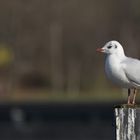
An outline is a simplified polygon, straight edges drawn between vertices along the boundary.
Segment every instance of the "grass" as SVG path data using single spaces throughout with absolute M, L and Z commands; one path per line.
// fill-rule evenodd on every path
M 8 94 L 5 96 L 0 97 L 0 100 L 3 102 L 8 102 L 6 101 L 15 102 L 83 102 L 81 103 L 88 102 L 114 102 L 119 101 L 123 99 L 122 95 L 122 91 L 120 90 L 109 90 L 95 89 L 90 91 L 77 93 L 75 92 L 68 93 L 64 92 L 53 92 L 46 90 L 28 90 L 18 89 L 13 92 Z
M 79 93 L 77 92 L 57 92 L 59 91 L 53 92 L 52 91 L 45 89 L 24 89 L 18 88 L 15 90 L 6 94 L 0 94 L 0 102 L 80 102 L 84 103 L 91 102 L 97 103 L 102 102 L 102 103 L 109 102 L 114 102 L 121 101 L 122 103 L 126 103 L 127 97 L 127 93 L 126 89 L 125 91 L 119 88 L 117 88 L 114 86 L 106 84 L 106 82 L 101 82 L 103 83 L 99 82 L 104 80 L 97 80 L 93 87 L 87 91 L 83 91 Z M 137 100 L 140 99 L 140 94 L 137 94 Z

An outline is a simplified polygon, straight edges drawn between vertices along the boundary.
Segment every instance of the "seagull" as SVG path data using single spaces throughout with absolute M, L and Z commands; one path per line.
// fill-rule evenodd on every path
M 128 93 L 127 102 L 128 105 L 135 105 L 136 94 L 138 89 L 140 89 L 140 60 L 134 58 L 128 57 L 125 55 L 124 50 L 121 44 L 117 41 L 113 41 L 115 40 L 111 41 L 110 41 L 105 44 L 104 47 L 100 48 L 97 48 L 97 51 L 100 52 L 104 53 L 106 54 L 105 65 L 105 72 L 108 78 L 114 83 L 120 86 L 120 87 L 128 89 Z

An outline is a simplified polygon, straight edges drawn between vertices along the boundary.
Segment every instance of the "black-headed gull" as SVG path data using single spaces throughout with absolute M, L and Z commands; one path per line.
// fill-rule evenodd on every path
M 105 70 L 107 77 L 115 83 L 124 88 L 127 88 L 128 90 L 128 97 L 127 104 L 131 104 L 134 105 L 135 103 L 135 101 L 137 89 L 140 89 L 140 61 L 137 59 L 132 58 L 125 56 L 125 54 L 122 46 L 119 42 L 115 41 L 110 41 L 106 43 L 104 47 L 100 48 L 97 49 L 98 52 L 102 52 L 107 54 L 107 56 L 105 62 Z M 131 94 L 131 90 L 133 90 L 133 91 Z

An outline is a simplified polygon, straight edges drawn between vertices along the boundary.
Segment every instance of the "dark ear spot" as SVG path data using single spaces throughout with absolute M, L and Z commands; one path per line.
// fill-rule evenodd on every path
M 107 48 L 109 49 L 113 46 L 109 46 Z
M 117 45 L 115 45 L 115 48 L 117 48 Z

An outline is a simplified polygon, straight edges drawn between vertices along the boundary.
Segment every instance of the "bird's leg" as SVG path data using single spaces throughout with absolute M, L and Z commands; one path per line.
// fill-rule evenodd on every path
M 133 98 L 132 103 L 134 106 L 135 102 L 137 91 L 136 87 L 133 92 Z
M 131 89 L 129 87 L 128 92 L 127 104 L 130 105 L 131 103 Z

